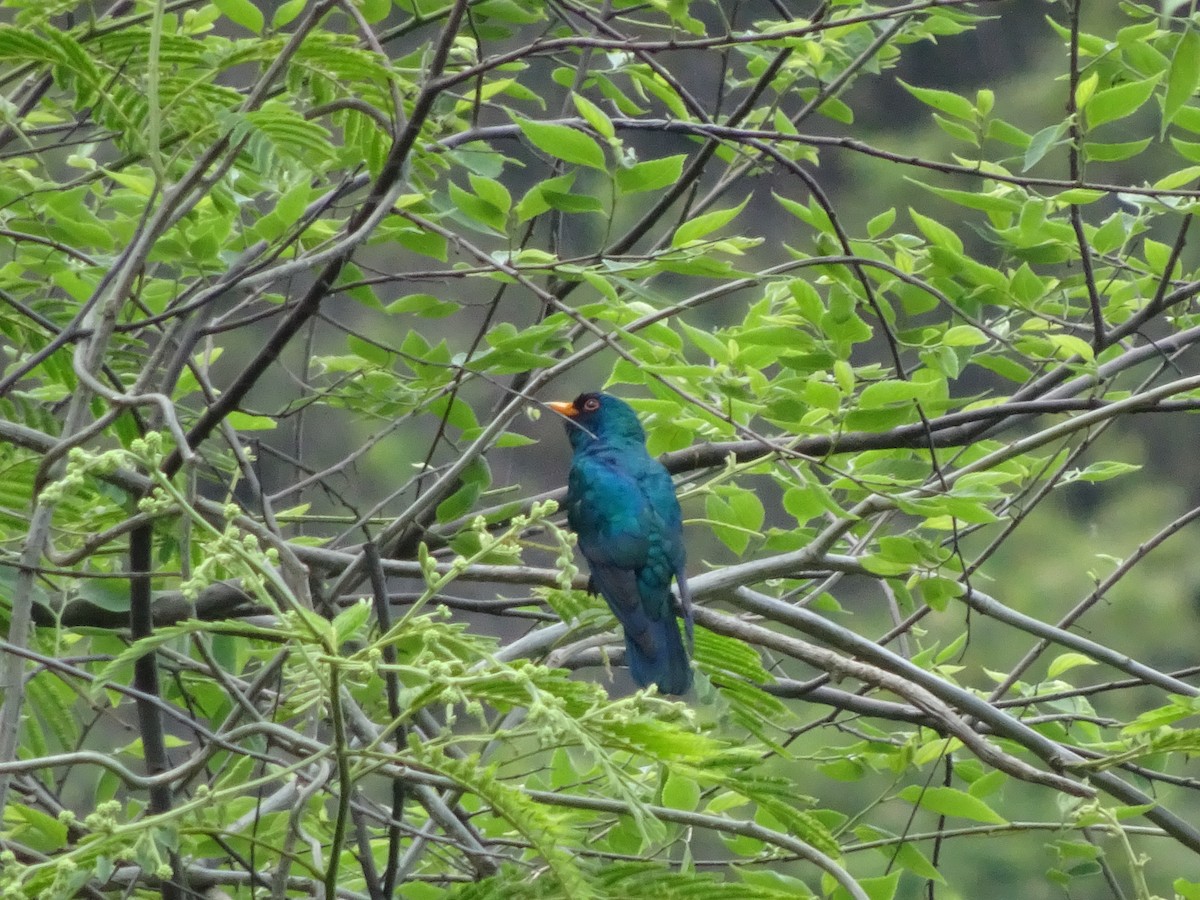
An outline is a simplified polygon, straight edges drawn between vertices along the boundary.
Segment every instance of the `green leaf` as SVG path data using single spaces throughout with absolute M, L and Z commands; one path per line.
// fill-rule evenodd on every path
M 1164 128 L 1172 122 L 1179 111 L 1195 94 L 1200 81 L 1200 34 L 1193 28 L 1189 28 L 1182 35 L 1171 58 L 1166 91 L 1163 103 L 1163 124 Z
M 771 676 L 764 670 L 758 650 L 745 642 L 714 633 L 698 626 L 695 630 L 695 660 L 703 667 L 716 673 L 727 673 L 750 682 L 766 682 L 771 680 Z M 767 703 L 779 704 L 778 700 L 764 694 Z
M 1053 197 L 1055 204 L 1070 205 L 1086 205 L 1097 201 L 1107 196 L 1103 191 L 1079 188 L 1072 188 L 1063 191 Z
M 1084 112 L 1089 128 L 1095 128 L 1103 124 L 1129 116 L 1142 106 L 1150 97 L 1160 78 L 1156 76 L 1152 78 L 1130 82 L 1099 91 L 1091 99 Z
M 766 900 L 789 898 L 796 900 L 812 900 L 815 896 L 808 887 L 800 878 L 770 869 L 754 869 L 734 867 L 746 888 L 737 887 L 738 894 L 729 894 L 729 900 L 733 900 L 734 896 Z M 712 887 L 696 894 L 697 899 L 725 897 L 725 893 L 718 895 Z M 664 898 L 671 895 L 661 894 Z
M 559 192 L 543 189 L 541 194 L 548 207 L 569 213 L 599 213 L 604 211 L 604 207 L 595 196 Z
M 570 196 L 569 191 L 576 178 L 576 171 L 571 172 L 545 180 L 530 188 L 514 208 L 519 221 L 525 221 L 552 208 L 546 195 L 561 196 Z
M 1094 359 L 1095 351 L 1091 344 L 1076 335 L 1060 334 L 1046 334 L 1046 340 L 1055 347 L 1057 357 L 1063 359 L 1069 359 L 1073 357 L 1078 357 L 1089 361 Z
M 552 156 L 565 162 L 582 165 L 601 170 L 606 168 L 605 154 L 600 145 L 589 136 L 569 126 L 553 123 L 535 121 L 513 115 L 513 120 L 525 136 L 535 147 Z
M 619 191 L 624 195 L 661 189 L 676 183 L 681 175 L 686 156 L 680 155 L 641 162 L 629 167 L 618 168 L 616 172 L 616 183 Z
M 898 403 L 908 403 L 928 396 L 929 385 L 910 381 L 887 380 L 869 384 L 863 389 L 858 401 L 860 407 L 864 409 L 883 407 Z
M 978 327 L 971 325 L 957 325 L 947 329 L 941 341 L 944 346 L 976 346 L 987 344 L 990 340 Z
M 851 782 L 861 780 L 867 771 L 865 766 L 861 761 L 842 757 L 817 766 L 818 770 L 824 775 L 835 780 L 846 782 Z
M 968 791 L 972 796 L 983 798 L 997 792 L 1011 780 L 1011 776 L 1000 770 L 992 770 L 980 776 L 971 782 Z
M 383 368 L 390 366 L 392 361 L 392 353 L 386 348 L 372 341 L 366 340 L 355 335 L 348 335 L 347 340 L 347 347 L 355 355 L 359 357 L 365 362 Z
M 1117 461 L 1102 461 L 1088 465 L 1083 470 L 1067 473 L 1065 481 L 1072 481 L 1077 480 L 1089 482 L 1102 482 L 1133 472 L 1139 471 L 1142 467 L 1136 464 L 1125 463 Z
M 1075 652 L 1068 652 L 1059 655 L 1052 661 L 1047 670 L 1047 678 L 1054 679 L 1074 667 L 1096 665 L 1096 662 L 1084 654 Z
M 635 82 L 636 86 L 657 98 L 669 111 L 672 116 L 678 119 L 686 121 L 690 119 L 689 109 L 680 96 L 676 88 L 656 72 L 646 66 L 626 67 L 625 71 Z
M 961 255 L 964 249 L 962 241 L 951 229 L 931 218 L 925 216 L 910 207 L 909 213 L 914 222 L 930 242 L 936 246 L 949 251 L 956 255 Z
M 272 20 L 272 28 L 277 29 L 284 27 L 296 18 L 303 10 L 309 0 L 286 0 L 288 1 L 280 5 L 273 15 Z
M 1193 163 L 1200 163 L 1200 143 L 1182 140 L 1172 135 L 1171 142 L 1177 153 L 1186 160 Z
M 1094 94 L 1099 82 L 1099 74 L 1094 72 L 1080 81 L 1076 87 L 1075 96 L 1075 104 L 1078 109 L 1083 109 Z
M 347 641 L 357 636 L 360 630 L 372 613 L 371 603 L 365 599 L 360 599 L 337 614 L 332 623 L 332 629 L 335 641 L 335 646 L 339 647 Z
M 1146 138 L 1138 141 L 1113 143 L 1101 143 L 1089 141 L 1084 144 L 1084 151 L 1088 160 L 1103 162 L 1114 162 L 1131 158 L 1143 152 L 1151 144 L 1152 138 Z
M 986 134 L 988 138 L 998 140 L 1023 150 L 1028 148 L 1031 142 L 1030 135 L 1013 125 L 1003 120 L 997 119 L 992 119 L 988 122 Z
M 1194 183 L 1200 176 L 1200 166 L 1191 166 L 1171 173 L 1157 180 L 1152 186 L 1157 190 L 1173 190 Z
M 932 576 L 921 580 L 918 584 L 918 588 L 922 597 L 928 606 L 937 611 L 942 611 L 946 609 L 950 601 L 962 595 L 965 589 L 959 581 L 941 576 Z
M 475 194 L 505 215 L 511 207 L 511 195 L 505 186 L 498 181 L 478 175 L 471 172 L 468 177 Z
M 754 493 L 744 488 L 722 485 L 706 498 L 705 512 L 718 538 L 736 553 L 741 554 L 745 551 L 752 536 L 759 535 L 765 518 L 765 512 L 762 503 Z
M 729 349 L 726 343 L 708 331 L 693 327 L 680 319 L 679 323 L 684 333 L 691 341 L 697 347 L 707 355 L 717 362 L 726 364 L 730 363 Z
M 378 309 L 380 305 L 378 298 L 369 284 L 362 283 L 366 276 L 356 264 L 348 263 L 342 269 L 338 276 L 335 286 L 338 291 L 370 308 Z
M 804 524 L 827 511 L 827 508 L 821 497 L 819 490 L 812 486 L 803 488 L 796 487 L 790 488 L 784 493 L 782 501 L 784 509 L 797 520 L 798 524 Z
M 676 231 L 672 239 L 672 247 L 682 247 L 700 239 L 732 221 L 747 205 L 749 196 L 742 203 L 735 207 L 715 211 L 692 218 L 682 224 Z
M 910 785 L 899 792 L 897 796 L 913 804 L 941 815 L 951 816 L 994 824 L 1006 824 L 1006 820 L 980 799 L 960 790 L 943 786 L 924 788 L 918 785 Z
M 831 412 L 836 412 L 841 408 L 842 394 L 838 386 L 824 380 L 823 376 L 815 376 L 807 379 L 803 391 L 804 400 L 811 406 L 827 410 Z
M 887 578 L 906 575 L 911 571 L 911 564 L 887 558 L 877 554 L 872 554 L 861 557 L 861 565 L 872 574 Z
M 497 232 L 502 233 L 506 230 L 506 219 L 507 207 L 502 209 L 491 201 L 475 194 L 466 191 L 451 182 L 449 186 L 449 194 L 456 207 L 471 219 Z
M 1200 133 L 1200 107 L 1190 106 L 1185 106 L 1177 111 L 1173 120 L 1173 124 L 1178 127 L 1194 133 Z
M 452 495 L 437 506 L 436 517 L 439 523 L 452 521 L 459 518 L 468 512 L 491 481 L 490 469 L 480 456 L 468 464 L 461 475 L 461 485 Z
M 858 885 L 870 900 L 891 900 L 895 897 L 902 872 L 899 868 L 887 875 L 875 877 L 858 879 Z M 851 900 L 849 893 L 839 885 L 830 896 L 832 900 Z
M 514 0 L 483 0 L 472 6 L 472 15 L 486 16 L 490 20 L 516 24 L 530 24 L 544 20 L 546 16 L 544 7 L 540 4 L 519 3 Z
M 842 124 L 849 125 L 854 123 L 854 114 L 852 108 L 843 101 L 836 97 L 830 97 L 821 104 L 816 112 Z
M 595 131 L 607 139 L 612 140 L 615 136 L 615 129 L 607 114 L 601 109 L 585 97 L 578 94 L 572 94 L 572 101 L 581 115 Z
M 668 808 L 692 812 L 698 807 L 701 796 L 700 788 L 695 780 L 670 772 L 663 787 L 662 794 L 662 804 Z
M 536 440 L 527 436 L 513 433 L 504 433 L 496 440 L 495 445 L 498 448 L 515 447 L 522 447 L 537 444 Z
M 264 17 L 262 12 L 251 0 L 214 0 L 214 4 L 226 18 L 257 34 L 261 33 L 264 25 Z
M 974 103 L 950 91 L 927 88 L 920 88 L 899 80 L 900 84 L 917 99 L 923 103 L 948 115 L 971 122 L 976 121 L 977 113 Z
M 268 416 L 256 415 L 238 411 L 228 413 L 226 420 L 236 431 L 253 431 L 272 430 L 276 428 L 278 424 L 275 419 Z
M 1183 719 L 1195 716 L 1200 710 L 1200 704 L 1195 697 L 1172 696 L 1169 704 L 1139 714 L 1134 721 L 1122 728 L 1121 733 L 1125 737 L 1152 732 L 1156 732 Z
M 981 116 L 986 116 L 991 113 L 995 102 L 995 92 L 989 89 L 981 89 L 977 91 L 975 107 Z
M 958 122 L 952 121 L 934 112 L 933 119 L 940 129 L 956 139 L 961 140 L 973 146 L 978 146 L 978 137 L 976 132 L 970 128 Z
M 404 247 L 416 253 L 445 262 L 447 258 L 448 244 L 447 239 L 442 235 L 420 228 L 403 228 L 390 233 L 395 240 Z
M 66 823 L 37 809 L 14 803 L 10 807 L 10 814 L 14 820 L 22 823 L 20 834 L 22 840 L 29 846 L 43 853 L 51 853 L 61 850 L 68 842 L 68 828 Z
M 1061 122 L 1042 129 L 1032 136 L 1026 149 L 1023 160 L 1023 171 L 1027 171 L 1039 162 L 1046 154 L 1066 133 L 1068 126 L 1068 122 Z
M 915 844 L 906 841 L 898 844 L 890 844 L 879 846 L 876 850 L 891 862 L 909 871 L 919 878 L 945 884 L 945 879 L 918 848 Z M 861 840 L 869 840 L 895 836 L 870 827 L 855 829 Z
M 892 207 L 869 220 L 867 224 L 867 233 L 872 238 L 878 237 L 889 229 L 895 221 L 896 215 L 896 209 Z
M 797 202 L 779 194 L 772 194 L 777 202 L 793 215 L 819 231 L 834 234 L 834 229 L 827 213 L 815 199 L 811 199 L 808 206 Z
M 430 294 L 411 294 L 393 301 L 385 307 L 385 312 L 394 314 L 403 313 L 410 313 L 427 318 L 442 318 L 453 314 L 460 309 L 459 304 L 439 298 Z
M 1130 232 L 1130 219 L 1121 213 L 1113 213 L 1091 237 L 1092 243 L 1097 252 L 1103 254 L 1110 253 L 1123 245 Z M 1041 296 L 1043 292 L 1040 288 L 1036 294 L 1021 296 L 1025 302 L 1029 302 Z M 1014 279 L 1014 289 L 1018 285 Z
M 362 12 L 364 19 L 370 24 L 374 24 L 386 18 L 390 11 L 391 7 L 391 0 L 357 0 Z
M 736 489 L 728 492 L 727 500 L 735 516 L 734 523 L 752 531 L 759 531 L 762 527 L 765 517 L 765 511 L 762 502 L 753 491 L 742 489 Z

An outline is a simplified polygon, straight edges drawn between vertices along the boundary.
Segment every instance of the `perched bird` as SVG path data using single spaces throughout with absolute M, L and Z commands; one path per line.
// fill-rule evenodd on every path
M 549 407 L 567 418 L 566 429 L 573 451 L 566 501 L 567 518 L 590 569 L 589 590 L 602 596 L 624 628 L 628 664 L 634 680 L 643 687 L 655 682 L 663 693 L 683 694 L 691 687 L 692 673 L 677 623 L 670 587 L 673 578 L 677 579 L 689 645 L 692 640 L 691 602 L 684 571 L 685 553 L 680 509 L 670 475 L 646 450 L 645 433 L 633 409 L 622 400 L 604 393 L 584 393 L 571 402 L 549 402 Z

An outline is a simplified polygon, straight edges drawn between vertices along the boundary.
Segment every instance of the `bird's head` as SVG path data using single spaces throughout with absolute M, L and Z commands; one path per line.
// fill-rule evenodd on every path
M 633 409 L 625 402 L 611 395 L 597 392 L 590 392 L 579 395 L 573 402 L 556 401 L 547 404 L 551 409 L 567 418 L 566 429 L 572 447 L 577 450 L 594 441 L 600 441 L 610 445 L 645 447 L 645 433 Z

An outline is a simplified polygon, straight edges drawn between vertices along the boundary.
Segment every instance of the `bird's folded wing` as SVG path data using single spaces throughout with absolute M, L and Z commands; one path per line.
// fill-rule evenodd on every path
M 580 549 L 591 564 L 634 570 L 646 565 L 654 533 L 661 525 L 635 479 L 605 461 L 584 458 L 576 460 L 570 475 L 571 502 L 568 512 L 570 525 L 578 536 Z

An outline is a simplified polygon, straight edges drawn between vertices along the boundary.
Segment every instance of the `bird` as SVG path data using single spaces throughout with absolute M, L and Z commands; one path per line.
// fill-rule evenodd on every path
M 634 681 L 644 688 L 653 682 L 663 694 L 685 694 L 692 686 L 692 671 L 678 625 L 671 590 L 672 578 L 677 582 L 689 648 L 694 643 L 691 599 L 684 570 L 685 558 L 681 511 L 670 474 L 646 449 L 646 435 L 635 411 L 624 401 L 608 393 L 586 392 L 571 401 L 549 402 L 548 407 L 565 417 L 565 426 L 573 454 L 565 503 L 568 521 L 590 570 L 589 592 L 602 596 L 624 629 L 627 662 Z

